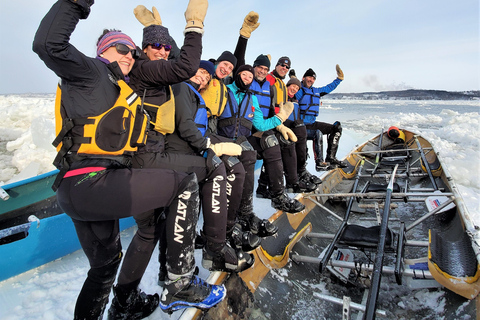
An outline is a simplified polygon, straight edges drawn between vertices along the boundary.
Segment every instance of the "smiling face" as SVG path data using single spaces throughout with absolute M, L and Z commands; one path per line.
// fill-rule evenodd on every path
M 307 77 L 303 77 L 303 81 L 305 86 L 308 88 L 312 87 L 315 81 L 315 77 L 311 76 L 305 76 Z
M 287 89 L 288 96 L 292 97 L 298 92 L 300 88 L 295 84 L 292 84 L 288 86 Z
M 151 45 L 148 45 L 144 50 L 145 53 L 150 60 L 168 60 L 168 58 L 170 51 L 166 51 L 164 46 L 163 46 L 159 49 L 156 48 Z
M 205 69 L 201 68 L 199 68 L 194 76 L 190 78 L 190 81 L 200 85 L 199 89 L 198 87 L 198 91 L 199 91 L 205 88 L 208 84 L 211 78 L 211 75 Z
M 215 73 L 218 79 L 223 79 L 233 72 L 234 67 L 232 63 L 228 61 L 222 61 L 218 63 Z
M 240 72 L 240 77 L 244 84 L 248 86 L 248 85 L 252 83 L 253 79 L 253 74 L 249 71 L 245 71 L 247 70 Z
M 259 81 L 259 82 L 263 81 L 266 77 L 268 73 L 269 70 L 270 69 L 265 66 L 263 66 L 259 65 L 254 67 L 255 77 L 255 79 Z
M 121 70 L 124 75 L 128 75 L 128 74 L 131 70 L 133 66 L 135 61 L 132 56 L 131 52 L 129 52 L 125 55 L 118 53 L 116 48 L 113 45 L 103 52 L 101 56 L 106 59 L 111 63 L 116 61 L 118 63 Z M 128 48 L 132 50 L 133 49 L 135 49 L 133 47 L 129 45 Z
M 276 65 L 275 69 L 279 76 L 284 77 L 285 77 L 289 70 L 289 67 L 285 64 L 278 64 L 280 65 Z

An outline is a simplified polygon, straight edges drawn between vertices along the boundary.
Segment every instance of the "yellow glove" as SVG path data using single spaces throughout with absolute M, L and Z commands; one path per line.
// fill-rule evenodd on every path
M 143 24 L 145 28 L 151 25 L 162 25 L 162 21 L 160 16 L 156 8 L 152 6 L 152 11 L 149 11 L 146 7 L 142 5 L 138 5 L 134 10 L 134 14 L 138 21 Z
M 223 155 L 236 156 L 240 155 L 242 151 L 242 147 L 240 145 L 230 142 L 221 142 L 223 143 L 212 144 L 210 145 L 210 149 L 212 149 L 218 157 L 222 156 Z
M 297 142 L 297 138 L 293 131 L 289 128 L 282 124 L 276 127 L 276 129 L 282 134 L 285 139 L 285 140 L 289 140 L 293 142 Z
M 244 19 L 244 21 L 240 30 L 240 35 L 246 38 L 250 38 L 251 34 L 260 24 L 259 22 L 258 24 L 259 14 L 253 11 L 250 11 Z
M 190 0 L 185 13 L 185 17 L 187 24 L 185 28 L 184 33 L 192 31 L 197 32 L 203 34 L 204 21 L 206 14 L 208 6 L 208 0 Z
M 338 63 L 336 66 L 337 78 L 341 80 L 344 80 L 344 76 L 343 72 L 339 66 Z
M 290 115 L 293 111 L 294 110 L 294 106 L 292 102 L 288 101 L 287 102 L 280 104 L 279 111 L 276 115 L 282 122 L 282 123 L 286 120 L 287 120 Z

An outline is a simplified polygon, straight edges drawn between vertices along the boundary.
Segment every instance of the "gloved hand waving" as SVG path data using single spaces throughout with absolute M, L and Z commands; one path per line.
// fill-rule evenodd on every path
M 211 144 L 210 147 L 215 153 L 218 157 L 222 156 L 223 155 L 236 156 L 240 155 L 242 151 L 242 147 L 240 145 L 230 142 L 223 142 L 221 143 Z
M 282 124 L 276 127 L 276 129 L 282 134 L 285 139 L 285 140 L 289 140 L 293 142 L 297 142 L 297 138 L 293 131 L 289 128 Z
M 162 25 L 162 21 L 160 15 L 157 10 L 156 7 L 152 7 L 152 11 L 148 10 L 145 6 L 142 5 L 138 5 L 134 10 L 134 14 L 138 21 L 145 27 L 147 27 L 151 25 Z
M 344 80 L 344 76 L 343 72 L 338 64 L 336 66 L 337 78 L 341 80 Z
M 279 108 L 280 108 L 279 112 L 275 115 L 282 121 L 282 124 L 290 115 L 293 111 L 294 110 L 294 106 L 292 102 L 288 101 L 286 102 L 281 104 Z
M 244 21 L 240 30 L 240 35 L 246 38 L 250 38 L 251 34 L 260 24 L 258 21 L 259 17 L 259 14 L 253 11 L 250 11 L 244 19 Z
M 190 0 L 185 13 L 185 17 L 187 24 L 185 28 L 184 33 L 193 31 L 194 32 L 203 33 L 204 21 L 206 14 L 208 6 L 208 0 Z

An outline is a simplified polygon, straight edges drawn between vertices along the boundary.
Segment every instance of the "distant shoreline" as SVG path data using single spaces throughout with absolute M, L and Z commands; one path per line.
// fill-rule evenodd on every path
M 430 90 L 408 89 L 410 90 L 390 91 L 371 92 L 353 93 L 331 93 L 323 97 L 322 99 L 329 100 L 417 100 L 440 100 L 445 101 L 460 100 L 475 101 L 480 100 L 480 90 L 460 91 Z M 22 96 L 31 97 L 46 96 L 50 95 L 54 97 L 56 93 L 10 93 L 8 94 L 0 94 L 0 96 Z

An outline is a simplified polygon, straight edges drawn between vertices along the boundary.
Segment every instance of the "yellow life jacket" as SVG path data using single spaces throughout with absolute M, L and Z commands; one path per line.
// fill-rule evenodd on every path
M 273 87 L 274 87 L 275 96 L 275 106 L 277 107 L 283 103 L 287 102 L 287 89 L 285 84 L 281 78 L 275 77 L 276 81 Z
M 152 121 L 149 122 L 153 125 L 155 131 L 159 132 L 165 135 L 173 133 L 175 129 L 175 101 L 173 92 L 171 86 L 168 86 L 170 98 L 160 106 L 144 102 L 144 106 L 145 110 L 149 112 L 152 116 Z
M 201 92 L 201 95 L 205 102 L 207 110 L 208 117 L 215 116 L 220 116 L 223 112 L 227 103 L 228 93 L 226 85 L 221 81 L 215 78 L 210 81 L 210 82 L 206 89 Z
M 145 144 L 148 119 L 142 109 L 141 100 L 122 79 L 116 82 L 120 88 L 120 94 L 115 103 L 111 108 L 99 115 L 83 118 L 78 118 L 74 119 L 66 117 L 64 108 L 61 99 L 61 88 L 58 84 L 55 103 L 56 131 L 57 136 L 53 143 L 59 153 L 55 160 L 54 165 L 62 167 L 63 157 L 68 153 L 76 153 L 77 156 L 88 157 L 93 155 L 106 156 L 111 156 L 132 155 L 137 149 L 137 147 Z M 74 130 L 72 130 L 77 127 L 81 127 Z

